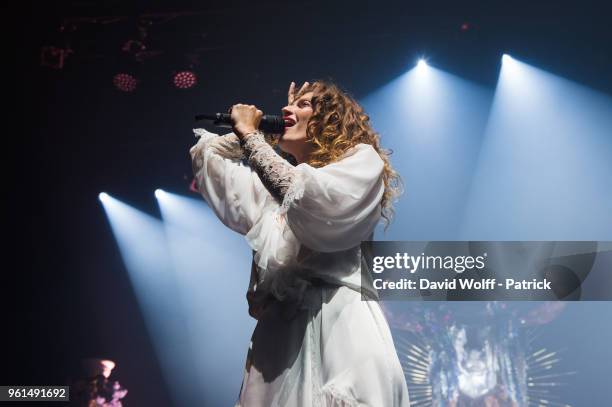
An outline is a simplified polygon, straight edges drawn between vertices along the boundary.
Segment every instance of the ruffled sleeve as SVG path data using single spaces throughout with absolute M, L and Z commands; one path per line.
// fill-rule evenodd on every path
M 262 184 L 257 174 L 248 166 L 242 162 L 243 154 L 240 146 L 238 137 L 232 133 L 222 136 L 207 131 L 203 129 L 195 129 L 194 133 L 200 138 L 196 145 L 190 149 L 193 171 L 198 189 L 220 220 L 231 229 L 243 235 L 249 231 L 261 216 L 266 202 L 271 196 Z
M 320 168 L 315 168 L 303 162 L 294 169 L 292 182 L 283 200 L 281 211 L 286 213 L 286 222 L 299 241 L 310 249 L 321 252 L 331 252 L 347 250 L 358 245 L 370 235 L 381 217 L 381 200 L 384 193 L 383 169 L 385 164 L 374 148 L 368 144 L 359 144 L 354 147 L 340 160 Z

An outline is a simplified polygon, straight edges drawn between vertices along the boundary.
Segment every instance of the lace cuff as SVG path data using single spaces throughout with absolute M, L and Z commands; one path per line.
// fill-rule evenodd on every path
M 195 136 L 207 143 L 207 148 L 209 148 L 215 153 L 222 157 L 234 160 L 241 160 L 245 158 L 241 147 L 239 138 L 233 133 L 229 133 L 222 136 L 206 131 L 205 129 L 198 128 L 193 130 L 195 135 Z
M 251 168 L 256 171 L 264 185 L 275 198 L 285 206 L 288 205 L 286 197 L 296 178 L 294 168 L 290 163 L 276 153 L 270 144 L 266 142 L 263 133 L 259 130 L 244 137 L 240 142 Z M 295 193 L 292 193 L 291 199 L 295 199 Z

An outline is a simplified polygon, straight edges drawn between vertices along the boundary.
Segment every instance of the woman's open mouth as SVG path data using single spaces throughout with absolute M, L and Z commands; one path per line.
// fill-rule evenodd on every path
M 285 117 L 284 120 L 285 125 L 285 129 L 286 129 L 295 125 L 296 123 L 296 121 L 291 118 L 287 117 Z

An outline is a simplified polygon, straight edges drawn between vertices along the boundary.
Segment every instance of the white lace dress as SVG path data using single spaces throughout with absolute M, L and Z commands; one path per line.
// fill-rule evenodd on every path
M 258 320 L 248 351 L 243 381 L 236 407 L 310 407 L 314 406 L 337 407 L 369 406 L 374 407 L 409 406 L 408 390 L 387 323 L 376 298 L 360 242 L 372 239 L 374 227 L 380 219 L 380 203 L 384 188 L 382 178 L 383 162 L 371 145 L 359 144 L 347 152 L 340 160 L 320 168 L 314 168 L 305 163 L 294 167 L 279 156 L 258 132 L 248 135 L 242 144 L 234 134 L 221 136 L 196 128 L 199 141 L 190 151 L 198 189 L 222 222 L 231 229 L 244 235 L 253 250 L 253 263 L 248 294 L 250 314 Z M 372 300 L 362 300 L 362 290 Z

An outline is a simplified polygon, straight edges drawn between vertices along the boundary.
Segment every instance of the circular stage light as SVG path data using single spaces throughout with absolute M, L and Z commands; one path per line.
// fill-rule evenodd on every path
M 173 80 L 174 86 L 180 89 L 188 89 L 194 87 L 197 83 L 197 77 L 195 73 L 191 71 L 180 71 L 174 74 Z
M 113 83 L 115 87 L 119 90 L 123 92 L 134 92 L 138 84 L 138 80 L 133 76 L 127 73 L 117 73 L 113 78 Z

